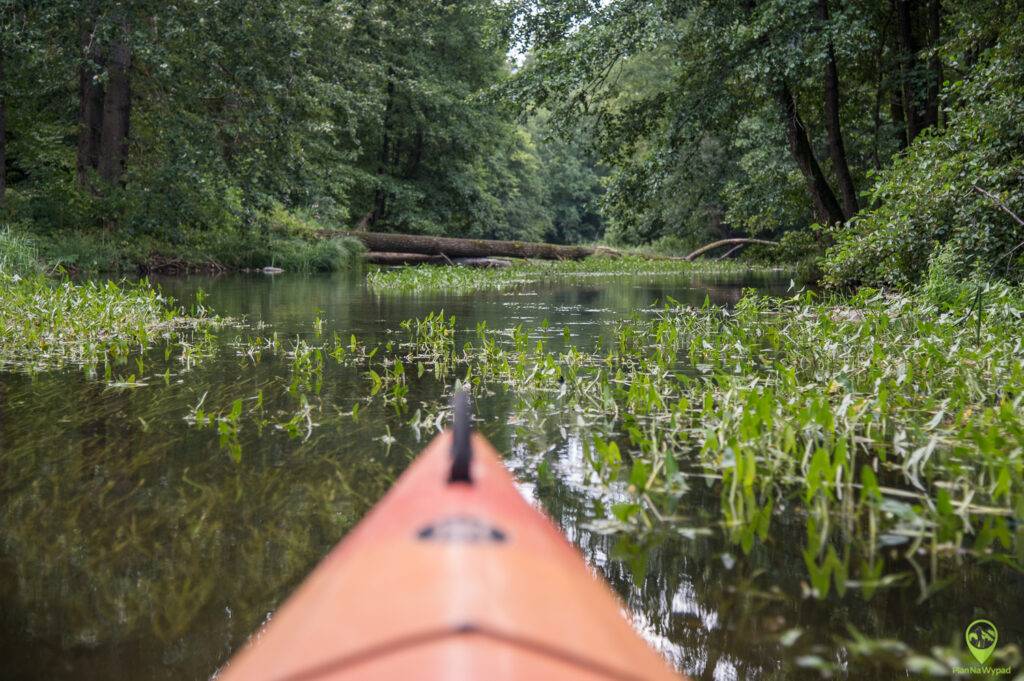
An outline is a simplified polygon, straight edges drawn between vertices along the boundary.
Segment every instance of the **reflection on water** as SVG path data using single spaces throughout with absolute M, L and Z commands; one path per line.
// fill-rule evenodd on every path
M 237 332 L 224 331 L 217 354 L 187 372 L 172 360 L 166 382 L 160 348 L 149 354 L 145 388 L 117 390 L 74 370 L 0 378 L 0 679 L 207 679 L 380 496 L 423 445 L 404 416 L 377 404 L 350 418 L 352 404 L 368 391 L 367 379 L 356 370 L 328 363 L 309 438 L 295 438 L 274 425 L 273 415 L 288 409 L 288 358 L 270 355 L 254 366 L 229 345 Z M 901 638 L 922 649 L 949 642 L 978 607 L 1007 625 L 1019 618 L 1012 604 L 1024 602 L 1024 582 L 1005 571 L 965 565 L 963 578 L 919 606 L 915 584 L 881 590 L 866 602 L 856 591 L 821 602 L 805 597 L 805 520 L 776 507 L 769 536 L 744 542 L 718 529 L 722 503 L 716 489 L 695 478 L 680 510 L 695 532 L 649 537 L 641 543 L 596 532 L 592 523 L 615 498 L 586 477 L 579 432 L 553 415 L 538 419 L 519 413 L 511 397 L 498 393 L 480 400 L 481 430 L 504 452 L 525 493 L 544 507 L 628 603 L 638 629 L 677 666 L 702 679 L 789 678 L 799 649 L 849 634 L 847 624 L 875 636 Z M 789 280 L 718 277 L 627 277 L 541 284 L 519 291 L 461 296 L 371 295 L 357 277 L 243 277 L 164 279 L 165 291 L 189 301 L 200 286 L 207 294 L 206 305 L 221 315 L 243 317 L 264 335 L 311 337 L 315 317 L 323 320 L 323 332 L 374 344 L 392 338 L 401 321 L 443 308 L 467 336 L 481 320 L 491 328 L 537 328 L 548 319 L 552 338 L 567 328 L 577 344 L 588 345 L 615 320 L 671 298 L 690 304 L 732 305 L 746 285 L 781 294 Z M 268 425 L 239 433 L 244 456 L 236 465 L 219 446 L 216 431 L 191 428 L 186 420 L 196 404 L 224 406 L 259 395 Z M 441 387 L 426 377 L 409 381 L 411 405 L 435 403 Z M 797 627 L 806 632 L 790 651 L 779 646 L 778 633 Z

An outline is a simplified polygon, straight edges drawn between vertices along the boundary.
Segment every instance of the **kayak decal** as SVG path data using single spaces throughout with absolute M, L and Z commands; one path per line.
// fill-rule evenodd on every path
M 418 530 L 416 535 L 419 540 L 428 541 L 464 543 L 503 543 L 508 539 L 505 531 L 483 520 L 470 516 L 460 515 L 448 517 L 427 525 Z

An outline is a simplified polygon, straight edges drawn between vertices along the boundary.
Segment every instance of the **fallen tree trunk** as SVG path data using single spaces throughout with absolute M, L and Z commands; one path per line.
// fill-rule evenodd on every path
M 484 268 L 504 268 L 512 266 L 512 261 L 504 258 L 454 258 L 453 263 L 457 266 L 473 267 Z
M 364 262 L 371 264 L 386 265 L 393 266 L 423 264 L 464 266 L 469 267 L 500 268 L 512 266 L 512 262 L 508 259 L 496 258 L 449 258 L 444 255 L 431 255 L 412 253 L 380 252 L 366 252 L 362 257 Z
M 430 255 L 414 253 L 390 252 L 367 252 L 362 255 L 363 261 L 370 264 L 387 265 L 394 265 L 433 264 L 447 265 L 450 262 L 442 256 L 438 255 Z
M 476 258 L 505 257 L 554 260 L 578 260 L 594 255 L 621 256 L 617 251 L 603 247 L 566 246 L 532 242 L 473 239 L 359 231 L 325 231 L 319 235 L 329 238 L 345 236 L 357 239 L 372 253 L 378 252 L 443 256 L 450 258 Z
M 720 261 L 728 259 L 732 255 L 745 247 L 746 244 L 739 244 L 732 247 L 727 251 L 716 259 Z
M 688 261 L 694 260 L 701 255 L 707 252 L 726 245 L 734 245 L 758 244 L 772 246 L 779 246 L 777 242 L 765 240 L 748 238 L 733 238 L 716 241 L 701 247 L 683 258 Z

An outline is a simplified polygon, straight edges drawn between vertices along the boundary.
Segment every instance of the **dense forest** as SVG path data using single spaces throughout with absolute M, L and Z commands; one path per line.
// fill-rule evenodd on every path
M 748 236 L 781 239 L 784 249 L 761 253 L 763 257 L 816 260 L 830 283 L 904 285 L 933 272 L 1020 278 L 1024 235 L 1024 10 L 1018 2 L 938 0 L 641 1 L 529 0 L 401 3 L 392 0 L 164 2 L 2 0 L 0 59 L 0 217 L 12 232 L 31 238 L 50 260 L 70 265 L 137 264 L 159 254 L 233 265 L 260 264 L 290 249 L 324 248 L 311 234 L 329 228 L 642 246 L 674 253 L 719 237 Z
M 931 264 L 955 275 L 1019 273 L 1024 178 L 1024 22 L 1019 2 L 944 2 L 940 0 L 743 2 L 541 2 L 519 16 L 517 36 L 532 47 L 535 62 L 508 85 L 519 101 L 552 107 L 567 130 L 586 124 L 600 159 L 612 169 L 603 201 L 610 239 L 639 244 L 670 237 L 690 241 L 732 234 L 783 236 L 791 255 L 829 251 L 825 269 L 832 282 L 898 284 L 919 279 Z
M 509 76 L 508 45 L 501 30 L 506 12 L 489 2 L 223 2 L 213 3 L 27 2 L 3 1 L 2 85 L 0 143 L 5 158 L 0 179 L 6 219 L 25 231 L 59 243 L 70 264 L 106 248 L 166 249 L 230 260 L 240 245 L 266 252 L 266 242 L 287 239 L 322 226 L 563 241 L 598 238 L 602 229 L 596 203 L 599 181 L 595 165 L 581 145 L 549 136 L 541 113 L 518 122 L 512 111 L 484 98 L 486 91 Z

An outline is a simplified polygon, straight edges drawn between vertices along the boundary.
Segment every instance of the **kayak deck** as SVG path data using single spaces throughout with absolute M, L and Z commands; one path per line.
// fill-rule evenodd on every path
M 452 433 L 439 434 L 378 504 L 323 561 L 218 677 L 218 681 L 292 681 L 376 679 L 680 679 L 631 628 L 615 595 L 591 570 L 555 526 L 523 498 L 494 450 L 483 437 L 473 434 L 469 482 L 450 482 Z

